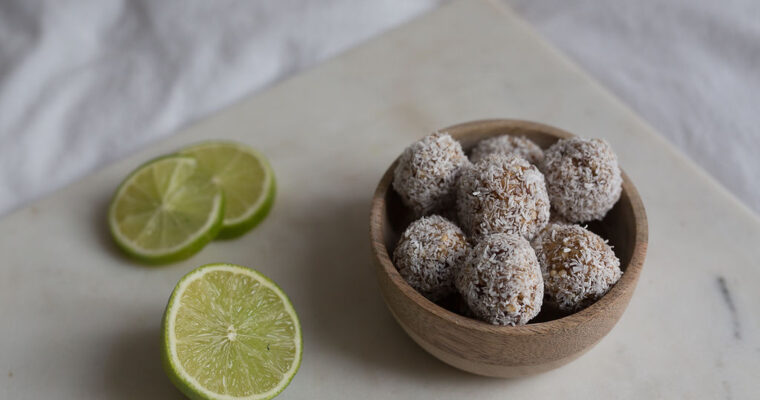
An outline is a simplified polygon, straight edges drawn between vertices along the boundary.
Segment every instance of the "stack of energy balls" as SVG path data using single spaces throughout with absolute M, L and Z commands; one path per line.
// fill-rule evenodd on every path
M 575 312 L 589 305 L 604 295 L 621 276 L 620 262 L 606 240 L 578 224 L 603 218 L 620 197 L 622 180 L 616 156 L 605 140 L 574 138 L 560 140 L 545 151 L 526 138 L 505 135 L 483 140 L 473 148 L 469 160 L 458 141 L 447 134 L 436 132 L 409 146 L 402 154 L 394 171 L 393 188 L 418 219 L 409 225 L 401 237 L 393 253 L 394 264 L 407 282 L 431 301 L 438 301 L 458 293 L 466 306 L 462 313 L 496 325 L 524 325 L 539 313 L 543 304 L 549 304 L 564 312 Z

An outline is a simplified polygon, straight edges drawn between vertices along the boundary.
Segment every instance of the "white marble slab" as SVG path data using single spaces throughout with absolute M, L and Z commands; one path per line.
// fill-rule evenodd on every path
M 158 330 L 164 305 L 177 279 L 196 266 L 217 260 L 253 266 L 270 276 L 289 293 L 301 317 L 304 330 L 305 352 L 300 372 L 280 399 L 382 399 L 391 398 L 441 399 L 566 398 L 751 398 L 757 396 L 760 367 L 760 270 L 756 254 L 760 238 L 760 220 L 658 136 L 636 116 L 547 45 L 511 13 L 489 3 L 462 1 L 451 5 L 191 127 L 168 140 L 109 167 L 0 221 L 0 399 L 180 398 L 164 375 L 159 362 Z M 408 143 L 438 127 L 484 117 L 513 117 L 544 121 L 583 135 L 608 138 L 643 196 L 650 220 L 650 249 L 638 290 L 618 326 L 596 347 L 571 365 L 539 376 L 517 380 L 486 379 L 457 371 L 428 355 L 407 338 L 385 309 L 374 280 L 367 237 L 368 204 L 373 188 L 387 165 Z M 113 190 L 127 172 L 145 160 L 188 143 L 209 138 L 235 139 L 255 145 L 271 158 L 281 188 L 271 216 L 257 229 L 239 240 L 213 243 L 189 261 L 164 267 L 142 267 L 120 256 L 107 235 L 104 213 Z

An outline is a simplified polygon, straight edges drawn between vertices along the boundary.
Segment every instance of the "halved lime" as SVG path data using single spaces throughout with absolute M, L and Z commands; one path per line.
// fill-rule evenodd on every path
M 110 205 L 108 219 L 111 232 L 116 243 L 126 252 L 136 258 L 149 263 L 160 263 L 181 260 L 195 253 L 216 236 L 222 225 L 225 201 L 222 191 L 212 183 L 196 159 L 186 156 L 167 156 L 149 162 L 139 167 L 124 180 L 117 190 Z
M 263 220 L 271 209 L 276 191 L 274 174 L 268 162 L 264 156 L 255 150 L 245 145 L 232 142 L 213 141 L 198 144 L 181 150 L 180 154 L 192 156 L 196 158 L 212 177 L 212 181 L 221 187 L 225 193 L 226 205 L 223 227 L 219 234 L 219 238 L 231 238 L 239 236 L 253 228 Z
M 296 312 L 284 292 L 272 281 L 258 272 L 245 267 L 229 264 L 209 264 L 193 270 L 180 280 L 169 299 L 162 323 L 162 343 L 164 368 L 172 381 L 184 394 L 194 399 L 270 399 L 280 393 L 290 382 L 300 366 L 302 351 L 301 327 Z

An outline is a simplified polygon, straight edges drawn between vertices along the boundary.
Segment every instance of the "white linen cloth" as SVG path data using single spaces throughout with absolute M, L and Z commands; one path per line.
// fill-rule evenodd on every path
M 161 0 L 7 0 L 0 2 L 0 215 L 58 188 L 250 93 L 325 59 L 435 7 L 441 0 L 269 0 Z M 552 42 L 566 52 L 756 211 L 760 211 L 759 162 L 755 156 L 760 150 L 760 73 L 760 3 L 750 0 L 711 1 L 673 0 L 611 1 L 502 0 L 513 6 Z
M 0 215 L 51 191 L 173 132 L 185 125 L 274 82 L 325 59 L 435 7 L 436 0 L 266 0 L 4 0 L 0 2 Z
M 506 0 L 514 8 L 556 46 L 562 50 L 626 103 L 694 161 L 757 213 L 760 213 L 760 0 L 605 0 Z

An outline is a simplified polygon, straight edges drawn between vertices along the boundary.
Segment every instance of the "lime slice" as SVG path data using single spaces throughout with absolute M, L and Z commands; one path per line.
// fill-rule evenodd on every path
M 180 154 L 192 156 L 196 158 L 212 177 L 213 182 L 219 185 L 224 190 L 226 201 L 226 207 L 223 225 L 218 238 L 231 238 L 239 236 L 250 230 L 261 222 L 269 212 L 272 206 L 276 191 L 274 174 L 265 157 L 255 150 L 239 143 L 214 141 L 202 143 L 181 150 Z
M 225 203 L 222 191 L 210 182 L 196 159 L 186 156 L 167 156 L 149 162 L 139 167 L 124 180 L 117 190 L 110 205 L 108 218 L 111 232 L 117 244 L 126 252 L 136 258 L 149 263 L 163 263 L 187 258 L 198 251 L 216 235 L 221 227 Z
M 210 264 L 195 269 L 179 281 L 170 298 L 163 319 L 162 332 L 163 361 L 165 370 L 174 384 L 186 395 L 194 399 L 270 399 L 280 393 L 290 382 L 300 366 L 302 351 L 302 342 L 300 324 L 295 311 L 286 295 L 275 283 L 256 271 L 241 266 L 228 264 Z

